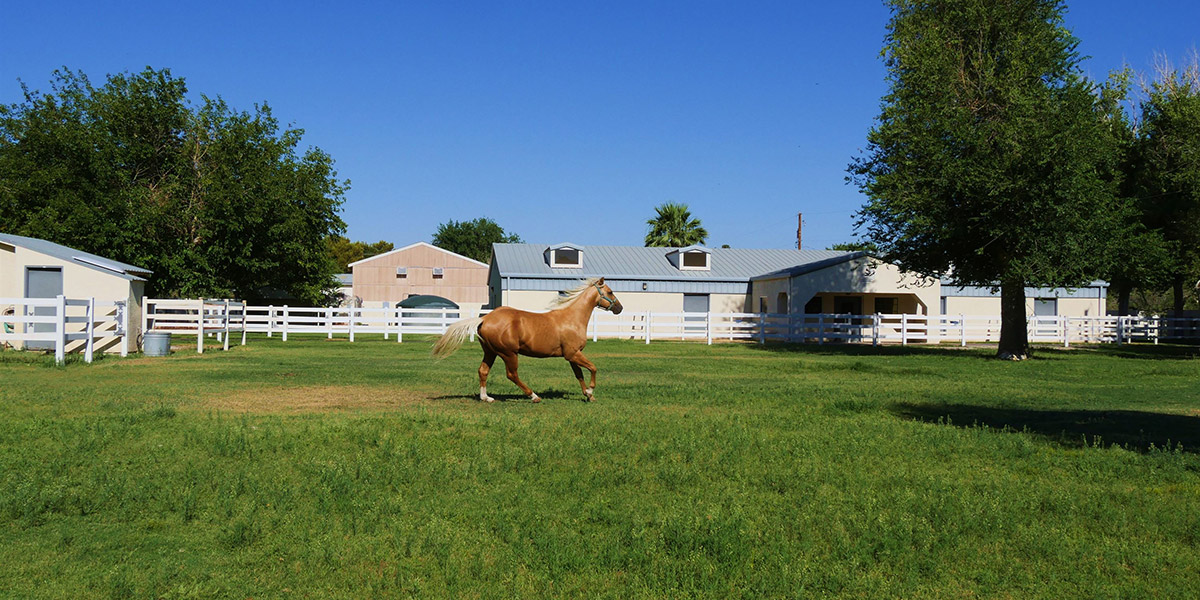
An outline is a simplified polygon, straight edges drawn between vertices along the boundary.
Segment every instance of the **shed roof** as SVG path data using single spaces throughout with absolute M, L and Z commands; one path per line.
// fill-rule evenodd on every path
M 48 241 L 36 238 L 0 233 L 0 242 L 23 248 L 124 279 L 132 281 L 145 281 L 145 277 L 151 275 L 152 271 L 144 268 L 124 263 Z
M 417 247 L 427 247 L 459 258 L 476 264 L 485 267 L 489 266 L 487 264 L 451 251 L 433 245 L 426 242 L 417 242 L 407 246 L 369 257 L 349 264 L 348 266 L 352 267 L 405 251 Z
M 493 260 L 501 277 L 511 277 L 555 279 L 574 279 L 603 276 L 608 278 L 671 281 L 685 280 L 706 281 L 745 282 L 758 275 L 790 268 L 799 265 L 834 259 L 845 259 L 858 253 L 820 250 L 704 248 L 711 253 L 711 268 L 707 270 L 680 270 L 669 261 L 668 255 L 681 249 L 675 248 L 627 246 L 583 246 L 584 256 L 582 268 L 552 268 L 545 262 L 544 253 L 550 246 L 539 244 L 493 244 Z

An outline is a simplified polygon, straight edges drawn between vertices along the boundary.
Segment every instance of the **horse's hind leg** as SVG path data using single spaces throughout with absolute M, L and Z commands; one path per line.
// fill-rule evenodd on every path
M 591 392 L 584 380 L 583 376 L 583 372 L 580 366 L 572 362 L 571 361 L 570 365 L 581 387 L 581 389 L 585 395 L 585 402 L 591 400 Z
M 493 402 L 496 400 L 487 394 L 487 378 L 491 368 L 497 356 L 495 353 L 485 350 L 484 356 L 478 371 L 479 375 L 480 387 L 479 397 L 480 401 Z
M 518 358 L 516 354 L 507 354 L 501 356 L 506 366 L 506 374 L 509 380 L 515 384 L 534 402 L 540 402 L 541 400 L 525 383 L 521 381 L 518 375 Z

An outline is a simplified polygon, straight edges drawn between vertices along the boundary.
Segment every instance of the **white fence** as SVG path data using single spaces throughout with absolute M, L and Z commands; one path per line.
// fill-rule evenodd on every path
M 868 315 L 834 314 L 698 313 L 623 312 L 620 316 L 597 310 L 588 324 L 587 335 L 593 339 L 678 340 L 784 342 L 822 344 L 833 343 L 910 344 L 947 343 L 993 343 L 999 341 L 1001 324 L 999 316 L 882 314 Z M 227 350 L 230 333 L 241 332 L 243 345 L 247 331 L 281 336 L 286 342 L 290 333 L 324 334 L 329 338 L 345 335 L 353 342 L 357 334 L 373 333 L 402 342 L 405 334 L 441 334 L 455 321 L 488 312 L 447 309 L 384 307 L 379 308 L 250 306 L 235 301 L 146 300 L 145 331 L 215 334 Z M 1062 344 L 1069 347 L 1072 343 L 1158 343 L 1159 339 L 1200 338 L 1200 319 L 1169 319 L 1157 317 L 1029 317 L 1028 328 L 1030 342 Z M 197 339 L 197 350 L 203 352 L 203 334 Z
M 68 352 L 82 352 L 86 362 L 92 363 L 95 351 L 117 344 L 123 357 L 127 354 L 128 314 L 125 301 L 101 301 L 94 298 L 72 299 L 60 295 L 54 298 L 0 298 L 0 305 L 12 307 L 12 314 L 0 314 L 0 342 L 10 344 L 17 342 L 26 347 L 53 349 L 57 363 L 62 365 Z

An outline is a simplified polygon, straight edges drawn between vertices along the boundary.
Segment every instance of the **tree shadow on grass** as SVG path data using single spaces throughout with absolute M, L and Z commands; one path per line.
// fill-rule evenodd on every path
M 997 408 L 955 404 L 932 404 L 898 403 L 888 407 L 892 413 L 904 418 L 930 423 L 938 423 L 961 427 L 985 426 L 995 429 L 1030 433 L 1063 446 L 1075 448 L 1097 445 L 1105 446 L 1116 445 L 1141 452 L 1164 448 L 1175 449 L 1181 447 L 1182 451 L 1195 454 L 1200 452 L 1200 417 L 1183 415 L 1121 410 L 1107 411 L 1072 410 L 1040 410 L 1013 408 Z
M 814 355 L 841 356 L 939 356 L 996 360 L 996 344 L 971 344 L 964 348 L 957 345 L 887 345 L 873 346 L 869 344 L 849 343 L 813 344 L 785 343 L 753 344 L 749 347 L 762 351 L 774 353 L 800 353 Z M 1046 344 L 1035 344 L 1032 353 L 1032 360 L 1058 360 L 1068 357 L 1073 353 L 1086 353 L 1123 358 L 1157 360 L 1200 359 L 1200 347 L 1183 344 L 1125 344 L 1120 346 L 1113 344 L 1077 345 L 1070 348 Z

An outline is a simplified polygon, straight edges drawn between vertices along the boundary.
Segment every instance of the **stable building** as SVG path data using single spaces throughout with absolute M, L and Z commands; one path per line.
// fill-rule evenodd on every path
M 489 265 L 424 242 L 419 242 L 389 252 L 351 263 L 351 301 L 357 306 L 368 307 L 393 306 L 412 296 L 436 296 L 450 300 L 468 313 L 482 308 L 488 301 L 488 277 Z
M 104 301 L 125 301 L 128 312 L 129 331 L 124 340 L 127 351 L 137 351 L 137 342 L 140 332 L 143 296 L 146 279 L 153 273 L 147 269 L 123 263 L 45 240 L 9 234 L 0 234 L 0 298 L 52 298 L 61 295 L 75 299 L 95 298 Z M 101 342 L 100 347 L 108 351 L 119 350 L 114 337 L 111 342 Z M 0 311 L 14 310 L 12 304 L 6 305 L 0 299 Z
M 726 313 L 759 311 L 759 298 L 752 293 L 752 279 L 761 274 L 781 271 L 795 266 L 843 260 L 859 253 L 819 250 L 709 248 L 697 245 L 680 248 L 621 246 L 589 246 L 563 242 L 551 245 L 525 244 L 494 244 L 488 279 L 490 292 L 489 307 L 504 305 L 529 310 L 546 310 L 563 290 L 571 289 L 587 278 L 602 277 L 618 296 L 626 310 L 634 312 L 699 313 Z M 784 313 L 793 303 L 790 293 L 780 296 L 773 290 L 768 302 L 771 313 L 779 310 L 781 299 Z

